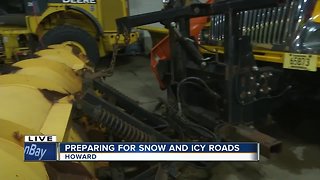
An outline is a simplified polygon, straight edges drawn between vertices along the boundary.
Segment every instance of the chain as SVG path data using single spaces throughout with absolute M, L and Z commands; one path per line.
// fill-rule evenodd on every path
M 115 38 L 115 42 L 113 46 L 113 53 L 109 68 L 107 69 L 105 73 L 103 73 L 103 76 L 105 76 L 109 77 L 113 75 L 115 66 L 116 65 L 117 57 L 119 49 L 119 45 L 120 35 L 118 32 Z M 129 45 L 130 41 L 130 33 L 127 31 L 126 30 L 123 34 L 124 38 L 124 41 L 126 46 Z
M 106 76 L 109 77 L 113 75 L 116 62 L 119 49 L 119 44 L 120 36 L 118 32 L 117 35 L 115 37 L 115 42 L 113 46 L 113 53 L 109 68 L 107 69 L 105 73 L 103 73 L 105 77 Z
M 124 37 L 125 45 L 128 46 L 131 40 L 130 38 L 130 34 L 128 30 L 125 30 L 123 36 L 124 34 Z

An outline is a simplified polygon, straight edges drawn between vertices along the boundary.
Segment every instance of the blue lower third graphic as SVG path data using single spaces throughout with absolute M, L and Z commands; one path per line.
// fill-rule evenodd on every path
M 24 146 L 24 160 L 27 161 L 55 161 L 57 156 L 57 147 L 56 143 L 25 143 Z

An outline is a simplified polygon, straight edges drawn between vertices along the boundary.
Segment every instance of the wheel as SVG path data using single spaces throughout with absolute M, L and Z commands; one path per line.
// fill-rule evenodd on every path
M 84 54 L 86 54 L 90 62 L 94 65 L 96 65 L 100 59 L 98 47 L 97 43 L 94 37 L 93 37 L 87 32 L 80 28 L 72 26 L 66 25 L 61 25 L 63 26 L 58 26 L 44 34 L 44 35 L 41 40 L 42 41 L 41 43 L 46 47 L 50 45 L 57 44 L 63 44 L 63 43 L 72 45 L 77 47 L 81 50 L 85 51 Z

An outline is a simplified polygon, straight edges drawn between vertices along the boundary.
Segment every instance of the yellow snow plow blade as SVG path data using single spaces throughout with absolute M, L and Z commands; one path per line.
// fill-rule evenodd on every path
M 42 134 L 49 135 L 56 135 L 58 141 L 62 141 L 70 139 L 74 141 L 82 141 L 75 130 L 70 120 L 71 113 L 73 106 L 74 95 L 81 92 L 82 88 L 82 79 L 77 73 L 85 67 L 85 58 L 83 61 L 80 56 L 75 55 L 71 47 L 55 45 L 50 47 L 51 49 L 41 51 L 37 53 L 38 57 L 18 62 L 12 65 L 15 70 L 8 74 L 0 75 L 0 126 L 2 129 L 0 132 L 0 166 L 7 170 L 0 171 L 0 179 L 49 179 L 49 176 L 47 167 L 48 163 L 37 162 L 31 163 L 24 162 L 23 158 L 24 154 L 23 148 L 25 135 L 38 135 Z M 71 169 L 67 169 L 65 173 L 70 173 L 80 165 L 83 169 L 82 172 L 86 172 L 87 177 L 93 176 L 93 165 L 89 163 L 64 163 Z M 60 173 L 56 170 L 55 173 Z

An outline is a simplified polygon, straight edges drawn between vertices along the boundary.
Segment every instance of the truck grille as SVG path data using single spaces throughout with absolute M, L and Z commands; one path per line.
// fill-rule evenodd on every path
M 299 29 L 299 25 L 305 18 L 305 10 L 312 0 L 287 0 L 284 4 L 278 7 L 255 10 L 245 11 L 238 13 L 240 21 L 239 23 L 242 34 L 251 37 L 251 41 L 254 43 L 263 44 L 282 45 L 287 42 L 295 31 Z M 211 17 L 211 38 L 214 42 L 224 40 L 224 23 L 225 19 L 224 15 L 215 15 Z

